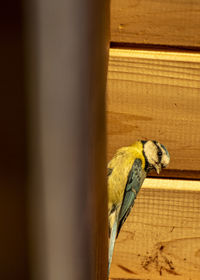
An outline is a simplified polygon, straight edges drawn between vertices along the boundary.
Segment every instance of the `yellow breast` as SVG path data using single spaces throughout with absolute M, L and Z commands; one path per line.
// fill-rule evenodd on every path
M 112 208 L 113 204 L 117 206 L 117 205 L 121 205 L 123 199 L 124 191 L 126 186 L 128 175 L 134 162 L 135 158 L 140 158 L 142 161 L 142 167 L 144 170 L 145 164 L 145 160 L 142 151 L 143 151 L 143 147 L 142 142 L 138 141 L 133 144 L 133 145 L 119 149 L 113 158 L 108 164 L 108 168 L 112 169 L 112 172 L 108 178 L 108 207 L 109 213 Z

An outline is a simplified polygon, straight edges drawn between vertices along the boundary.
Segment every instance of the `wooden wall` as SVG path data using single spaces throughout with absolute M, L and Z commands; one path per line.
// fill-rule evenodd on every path
M 113 259 L 111 274 L 111 279 L 148 279 L 155 280 L 159 279 L 172 280 L 176 279 L 187 280 L 198 280 L 200 276 L 200 227 L 199 223 L 200 217 L 200 181 L 195 182 L 179 180 L 147 179 L 137 199 L 131 214 L 124 225 L 123 229 L 118 238 Z
M 198 171 L 200 164 L 200 152 L 199 148 L 200 122 L 200 54 L 159 51 L 111 49 L 110 54 L 108 81 L 107 107 L 108 135 L 108 158 L 110 159 L 116 149 L 123 145 L 128 145 L 137 139 L 155 139 L 166 145 L 171 155 L 172 160 L 168 170 L 172 176 L 172 170 L 177 171 L 181 177 L 189 176 L 195 178 L 200 175 Z M 168 176 L 167 169 L 165 174 Z
M 174 0 L 172 1 L 168 0 L 164 1 L 160 0 L 111 0 L 111 41 L 116 42 L 161 45 L 187 47 L 193 48 L 200 47 L 199 31 L 200 27 L 200 2 L 197 0 Z
M 199 37 L 200 21 L 199 10 L 200 2 L 186 0 L 182 1 L 124 0 L 111 0 L 111 45 L 108 74 L 107 95 L 107 158 L 110 159 L 119 147 L 129 145 L 138 139 L 155 139 L 167 146 L 171 156 L 171 162 L 168 169 L 164 171 L 159 179 L 153 172 L 151 178 L 146 180 L 133 209 L 117 241 L 111 269 L 111 279 L 134 279 L 153 280 L 160 279 L 171 280 L 175 279 L 188 280 L 200 280 L 200 229 L 199 225 L 200 191 L 200 150 L 199 146 L 200 132 L 200 42 Z

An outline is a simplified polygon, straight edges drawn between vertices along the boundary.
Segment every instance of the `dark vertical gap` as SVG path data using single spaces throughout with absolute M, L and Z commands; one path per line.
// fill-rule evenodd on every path
M 27 243 L 26 212 L 26 178 L 27 172 L 26 163 L 26 106 L 24 82 L 23 45 L 23 5 L 22 1 L 6 1 L 1 3 L 0 16 L 0 31 L 1 35 L 0 42 L 1 59 L 0 74 L 1 79 L 0 88 L 1 93 L 0 112 L 0 126 L 1 130 L 0 145 L 0 238 L 0 279 L 28 279 Z

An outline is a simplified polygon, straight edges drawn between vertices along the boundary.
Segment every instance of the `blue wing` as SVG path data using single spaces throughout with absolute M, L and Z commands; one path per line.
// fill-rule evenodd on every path
M 123 199 L 121 207 L 119 214 L 118 220 L 117 237 L 123 224 L 127 218 L 134 204 L 134 202 L 142 184 L 144 175 L 143 177 L 142 163 L 141 159 L 135 159 L 135 160 L 129 173 Z

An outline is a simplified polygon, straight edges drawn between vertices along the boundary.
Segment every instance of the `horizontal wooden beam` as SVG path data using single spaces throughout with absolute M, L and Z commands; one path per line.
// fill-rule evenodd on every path
M 142 187 L 144 188 L 142 189 L 154 189 L 167 190 L 171 190 L 175 191 L 179 190 L 180 191 L 195 191 L 200 192 L 200 181 L 182 180 L 163 179 L 157 179 L 147 178 L 144 182 Z
M 200 216 L 200 182 L 193 181 L 146 179 L 133 208 L 127 220 L 123 226 L 116 243 L 111 270 L 111 279 L 126 279 L 173 280 L 177 279 L 186 280 L 190 279 L 199 280 L 200 270 L 199 260 L 200 256 L 200 228 L 199 224 Z
M 200 112 L 199 108 L 200 100 L 200 54 L 190 53 L 145 51 L 117 49 L 111 49 L 110 53 L 107 92 L 107 118 L 108 152 L 108 160 L 113 156 L 117 148 L 123 146 L 132 144 L 136 139 L 155 139 L 166 145 L 171 155 L 171 162 L 168 170 L 163 173 L 165 177 L 175 177 L 186 178 L 191 178 L 195 179 L 199 178 L 200 154 L 199 138 L 200 132 Z
M 164 1 L 160 0 L 156 1 L 150 0 L 113 0 L 111 3 L 111 38 L 112 42 L 147 44 L 192 47 L 200 47 L 199 33 L 200 25 L 200 2 L 196 0 L 184 0 L 180 1 L 176 0 L 172 1 Z

